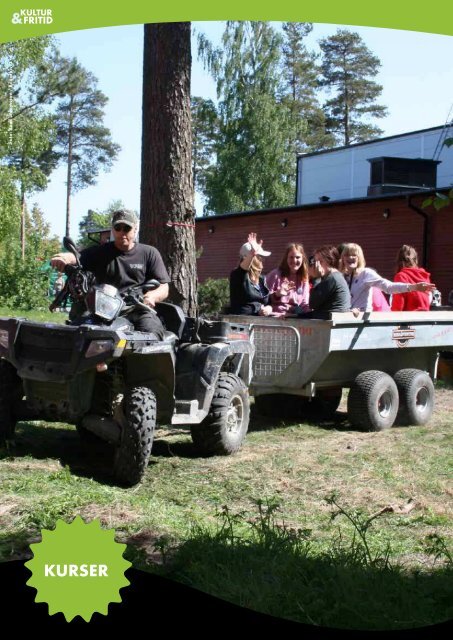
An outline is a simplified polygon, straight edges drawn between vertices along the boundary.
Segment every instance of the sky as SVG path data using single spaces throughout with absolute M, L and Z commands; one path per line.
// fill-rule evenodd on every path
M 71 235 L 78 237 L 78 223 L 89 209 L 103 211 L 113 200 L 121 200 L 129 208 L 139 211 L 140 191 L 141 118 L 143 27 L 138 25 L 86 30 L 56 35 L 61 51 L 64 56 L 76 56 L 80 63 L 99 79 L 99 88 L 110 98 L 106 109 L 105 124 L 111 131 L 113 140 L 121 146 L 121 152 L 111 171 L 99 175 L 96 185 L 74 194 L 72 198 Z M 349 27 L 352 31 L 358 32 L 370 50 L 381 60 L 382 66 L 376 79 L 384 88 L 378 103 L 388 106 L 389 116 L 376 122 L 386 136 L 442 125 L 453 116 L 453 54 L 453 37 L 406 31 L 365 27 Z M 47 191 L 30 195 L 29 204 L 37 202 L 44 212 L 53 234 L 63 236 L 65 225 L 65 169 L 61 168 L 53 174 Z M 216 100 L 215 84 L 197 59 L 195 37 L 193 44 L 192 94 Z M 224 24 L 215 22 L 194 22 L 193 32 L 203 32 L 215 43 L 219 43 Z M 316 24 L 306 43 L 310 49 L 319 50 L 318 40 L 336 32 L 337 25 Z M 197 195 L 195 204 L 197 213 L 201 213 L 202 201 Z

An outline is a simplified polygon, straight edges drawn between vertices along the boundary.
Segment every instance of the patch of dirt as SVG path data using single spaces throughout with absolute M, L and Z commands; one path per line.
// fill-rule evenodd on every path
M 0 506 L 0 524 L 5 516 L 10 514 L 23 504 L 23 501 L 17 496 L 7 496 L 2 499 L 2 503 Z
M 30 470 L 34 471 L 39 470 L 49 471 L 50 472 L 61 471 L 62 467 L 59 461 L 53 460 L 46 462 L 39 460 L 27 461 L 26 463 L 18 458 L 13 460 L 7 460 L 3 461 L 3 464 L 11 469 Z
M 154 564 L 162 565 L 166 563 L 176 548 L 175 543 L 168 538 L 148 529 L 144 529 L 136 534 L 129 536 L 121 536 L 121 542 L 135 547 L 143 553 L 147 562 Z
M 128 525 L 134 522 L 138 522 L 141 517 L 137 512 L 122 505 L 115 505 L 109 506 L 103 505 L 99 505 L 92 503 L 85 506 L 78 510 L 78 514 L 82 517 L 84 521 L 89 521 L 97 519 L 101 522 L 101 524 L 109 528 L 113 528 L 117 529 L 123 525 Z

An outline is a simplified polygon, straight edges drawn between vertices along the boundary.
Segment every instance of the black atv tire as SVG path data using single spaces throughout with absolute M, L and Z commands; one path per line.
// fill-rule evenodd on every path
M 250 408 L 248 392 L 246 385 L 239 377 L 233 374 L 220 373 L 216 386 L 208 415 L 200 424 L 191 425 L 191 433 L 193 442 L 198 451 L 204 455 L 231 455 L 239 450 L 247 433 L 250 416 Z
M 13 366 L 6 360 L 0 358 L 0 443 L 13 439 L 17 419 L 14 412 L 14 406 L 16 401 L 21 399 L 22 395 L 22 382 Z
M 431 417 L 434 409 L 434 386 L 430 377 L 426 372 L 416 369 L 402 369 L 395 374 L 394 379 L 398 389 L 399 395 L 399 411 L 397 417 L 397 423 L 401 425 L 423 425 L 427 423 Z
M 156 397 L 149 387 L 133 387 L 126 391 L 122 404 L 123 419 L 121 421 L 121 441 L 119 446 L 115 448 L 113 473 L 117 481 L 125 486 L 132 486 L 140 482 L 146 469 L 151 453 L 156 422 Z
M 377 370 L 369 370 L 358 375 L 351 388 L 348 398 L 348 415 L 350 422 L 361 430 L 370 431 L 380 431 L 392 427 L 397 415 L 399 404 L 398 390 L 395 382 L 388 374 Z

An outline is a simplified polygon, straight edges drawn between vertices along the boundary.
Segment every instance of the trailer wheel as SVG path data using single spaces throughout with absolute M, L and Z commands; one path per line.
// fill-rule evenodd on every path
M 154 393 L 147 387 L 133 387 L 125 392 L 121 408 L 117 413 L 121 427 L 121 438 L 120 445 L 115 449 L 113 473 L 116 479 L 123 485 L 132 486 L 140 482 L 146 469 L 151 453 L 156 422 L 156 399 Z
M 15 402 L 21 399 L 23 395 L 23 391 L 22 382 L 15 369 L 8 361 L 1 359 L 0 362 L 0 442 L 4 442 L 13 438 L 17 419 L 14 412 L 14 408 Z
M 200 424 L 191 425 L 191 432 L 193 443 L 200 452 L 205 455 L 228 455 L 234 453 L 240 449 L 248 429 L 250 413 L 249 397 L 247 388 L 243 381 L 236 375 L 224 373 L 220 373 L 216 386 L 208 415 Z
M 402 369 L 395 374 L 394 379 L 398 389 L 400 406 L 397 418 L 398 424 L 405 425 L 422 425 L 428 422 L 432 415 L 434 408 L 434 385 L 429 375 L 423 371 L 415 369 Z
M 372 431 L 379 431 L 389 428 L 394 424 L 399 405 L 398 390 L 395 382 L 390 376 L 383 372 L 375 370 L 370 370 L 359 374 L 352 385 L 348 398 L 348 415 L 352 424 L 363 430 Z

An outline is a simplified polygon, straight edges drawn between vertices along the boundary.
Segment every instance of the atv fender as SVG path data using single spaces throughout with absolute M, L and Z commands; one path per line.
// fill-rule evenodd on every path
M 194 344 L 184 345 L 178 349 L 176 372 L 176 399 L 181 400 L 197 400 L 199 409 L 207 414 L 213 397 L 217 380 L 221 371 L 234 374 L 241 378 L 247 386 L 250 382 L 252 374 L 252 364 L 254 349 L 253 345 L 247 340 L 239 340 L 237 341 L 208 344 Z

